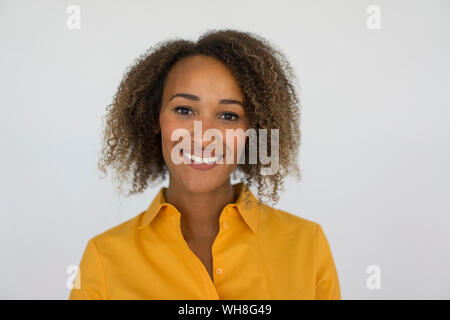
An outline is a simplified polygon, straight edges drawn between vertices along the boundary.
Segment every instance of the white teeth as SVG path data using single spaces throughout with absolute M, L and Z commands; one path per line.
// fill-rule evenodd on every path
M 199 163 L 207 164 L 211 164 L 217 161 L 218 159 L 218 157 L 204 157 L 202 158 L 195 155 L 193 155 L 189 153 L 183 153 L 189 160 L 193 160 L 196 163 L 201 164 Z

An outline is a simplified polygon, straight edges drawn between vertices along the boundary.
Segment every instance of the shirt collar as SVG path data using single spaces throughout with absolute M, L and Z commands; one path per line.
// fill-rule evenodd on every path
M 238 194 L 239 194 L 235 203 L 231 203 L 226 206 L 236 207 L 243 219 L 253 232 L 256 233 L 258 225 L 258 210 L 259 204 L 257 199 L 244 183 L 239 183 L 232 186 Z M 174 206 L 166 202 L 164 194 L 167 189 L 168 188 L 162 187 L 146 211 L 144 211 L 138 229 L 141 229 L 148 225 L 155 217 L 160 212 L 169 208 L 176 209 Z

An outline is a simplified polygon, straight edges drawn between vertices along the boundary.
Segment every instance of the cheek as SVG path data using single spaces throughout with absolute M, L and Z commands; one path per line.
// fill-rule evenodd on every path
M 232 139 L 230 136 L 230 139 L 226 139 L 225 143 L 227 150 L 233 150 L 236 162 L 239 157 L 240 153 L 241 153 L 245 146 L 245 139 L 246 141 L 245 130 L 247 130 L 243 128 L 243 133 L 232 137 Z M 223 134 L 225 138 L 226 136 L 225 131 Z
M 161 132 L 162 146 L 163 150 L 167 150 L 171 148 L 171 146 L 175 144 L 177 141 L 171 141 L 172 133 L 177 129 L 183 128 L 183 127 L 179 121 L 166 113 L 162 113 L 160 117 L 160 126 Z

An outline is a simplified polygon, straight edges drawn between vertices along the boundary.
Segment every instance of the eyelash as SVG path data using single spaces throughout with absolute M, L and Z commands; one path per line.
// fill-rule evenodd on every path
M 174 108 L 175 112 L 181 115 L 185 116 L 189 116 L 191 114 L 184 114 L 179 111 L 182 110 L 187 110 L 191 112 L 193 111 L 187 106 L 178 106 Z
M 186 106 L 178 106 L 174 108 L 175 112 L 183 116 L 190 116 L 193 114 L 189 114 L 181 113 L 181 110 L 186 111 L 192 112 L 192 110 L 190 107 Z M 235 118 L 231 120 L 229 119 L 227 119 L 221 118 L 226 121 L 230 121 L 230 122 L 239 120 L 239 115 L 233 112 L 225 112 L 221 114 L 221 116 L 228 115 L 230 115 Z

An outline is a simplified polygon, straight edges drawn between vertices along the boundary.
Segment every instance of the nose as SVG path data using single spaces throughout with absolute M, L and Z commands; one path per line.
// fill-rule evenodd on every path
M 217 143 L 217 136 L 220 132 L 216 126 L 214 119 L 204 117 L 198 120 L 195 120 L 193 126 L 193 131 L 190 136 L 193 137 L 193 145 L 194 150 L 199 150 L 197 149 L 203 150 L 212 143 Z

